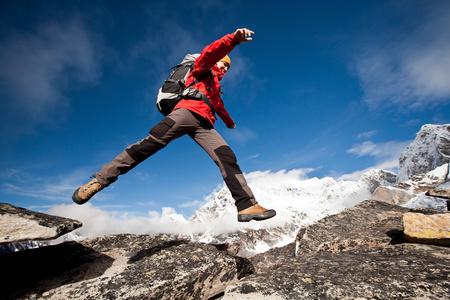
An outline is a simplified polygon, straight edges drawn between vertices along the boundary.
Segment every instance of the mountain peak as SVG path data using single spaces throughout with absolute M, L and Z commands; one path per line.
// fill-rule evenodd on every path
M 433 170 L 442 165 L 450 162 L 450 124 L 439 125 L 425 124 L 416 135 L 415 139 L 400 156 L 399 163 L 399 167 L 398 182 L 407 181 L 416 175 L 426 173 Z

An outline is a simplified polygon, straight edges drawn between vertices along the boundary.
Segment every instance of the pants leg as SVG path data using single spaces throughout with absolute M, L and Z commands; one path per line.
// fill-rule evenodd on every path
M 216 130 L 203 125 L 204 120 L 185 109 L 179 109 L 174 111 L 165 118 L 158 124 L 151 129 L 149 136 L 134 144 L 128 147 L 120 154 L 109 163 L 103 166 L 100 171 L 94 175 L 102 186 L 106 187 L 117 180 L 120 175 L 125 174 L 146 159 L 169 144 L 173 140 L 182 136 L 188 134 L 203 148 L 214 161 L 220 169 L 222 175 L 235 201 L 238 211 L 243 210 L 257 203 L 254 196 L 245 179 L 237 163 L 236 157 L 234 153 L 225 141 Z
M 244 176 L 237 163 L 236 157 L 234 153 L 222 137 L 216 130 L 199 126 L 195 132 L 189 134 L 190 137 L 194 139 L 208 154 L 214 161 L 219 168 L 226 184 L 235 200 L 235 205 L 237 206 L 237 210 L 240 211 L 257 204 L 253 193 L 247 183 Z
M 175 139 L 192 132 L 198 127 L 199 121 L 189 110 L 183 109 L 179 109 L 174 111 L 165 118 L 158 124 L 151 129 L 149 136 L 134 144 L 128 147 L 120 154 L 109 163 L 103 166 L 94 176 L 104 188 L 116 181 L 119 175 L 125 174 L 140 163 L 166 146 Z

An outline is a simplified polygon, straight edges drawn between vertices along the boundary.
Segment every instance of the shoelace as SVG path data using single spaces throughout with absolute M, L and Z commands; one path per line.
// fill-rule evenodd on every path
M 82 189 L 83 194 L 84 194 L 89 197 L 96 193 L 102 189 L 101 185 L 96 181 L 92 180 L 94 181 L 89 182 L 86 187 Z

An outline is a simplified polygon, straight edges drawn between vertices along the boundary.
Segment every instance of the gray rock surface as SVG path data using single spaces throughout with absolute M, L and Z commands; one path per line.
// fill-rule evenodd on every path
M 234 285 L 227 288 L 223 300 L 232 299 L 401 299 L 405 298 L 440 299 L 447 298 L 450 293 L 450 284 L 448 280 L 450 273 L 450 248 L 440 246 L 409 243 L 403 239 L 402 216 L 408 209 L 382 202 L 369 200 L 341 213 L 325 218 L 315 224 L 300 230 L 297 238 L 299 242 L 297 256 L 295 256 L 296 244 L 292 243 L 284 247 L 272 249 L 265 253 L 254 256 L 251 260 L 255 268 L 255 273 L 244 278 Z M 429 209 L 421 209 L 420 212 L 430 214 L 443 212 Z
M 371 247 L 383 245 L 388 245 L 400 239 L 403 230 L 402 219 L 403 213 L 409 212 L 409 209 L 387 203 L 375 201 L 365 201 L 351 209 L 345 210 L 341 213 L 324 218 L 315 224 L 304 228 L 299 231 L 296 240 L 299 241 L 298 250 L 301 253 L 326 251 L 335 252 L 340 252 L 352 248 Z
M 446 163 L 450 163 L 450 124 L 438 125 L 427 124 L 422 126 L 420 130 L 416 135 L 415 139 L 400 156 L 399 161 L 398 181 L 401 182 L 409 179 L 416 175 L 426 173 Z
M 394 186 L 390 186 L 386 187 L 380 186 L 376 190 L 370 199 L 373 200 L 381 201 L 397 205 L 405 204 L 416 196 L 416 194 L 405 190 L 400 187 Z
M 426 195 L 436 197 L 447 199 L 450 199 L 450 190 L 448 189 L 432 189 L 434 190 L 429 190 L 426 194 Z
M 42 213 L 31 211 L 5 203 L 0 203 L 0 245 L 15 242 L 25 241 L 46 240 L 55 239 L 82 226 L 82 223 L 76 220 L 50 215 Z
M 450 285 L 448 279 L 450 271 L 450 256 L 448 248 L 429 245 L 400 244 L 387 247 L 359 248 L 339 253 L 323 252 L 302 254 L 301 257 L 286 256 L 287 252 L 291 252 L 294 247 L 287 247 L 287 251 L 278 257 L 278 263 L 265 272 L 258 272 L 243 279 L 239 283 L 228 288 L 222 300 L 235 299 L 447 299 L 450 292 Z
M 0 299 L 149 299 L 207 299 L 223 292 L 228 285 L 235 283 L 243 276 L 252 272 L 252 267 L 248 260 L 231 256 L 220 250 L 222 247 L 180 240 L 176 241 L 147 235 L 134 235 L 120 234 L 89 239 L 78 243 L 71 242 L 8 254 L 0 255 L 0 264 L 5 272 L 0 272 L 0 281 L 3 286 L 1 290 Z

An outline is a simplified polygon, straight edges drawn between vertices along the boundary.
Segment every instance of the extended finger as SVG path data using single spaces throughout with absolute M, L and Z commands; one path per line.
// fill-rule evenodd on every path
M 245 35 L 245 39 L 248 41 L 251 41 L 252 40 L 251 35 L 255 33 L 254 32 L 250 30 L 246 29 Z
M 255 34 L 252 30 L 246 29 L 245 28 L 246 32 L 246 35 L 249 36 Z

